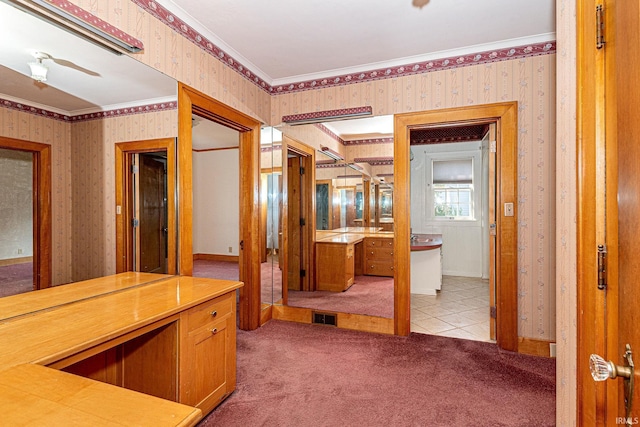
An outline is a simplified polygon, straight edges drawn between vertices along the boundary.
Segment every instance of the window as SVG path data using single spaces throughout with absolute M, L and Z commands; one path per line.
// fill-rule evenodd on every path
M 440 160 L 432 160 L 433 217 L 459 219 L 474 219 L 473 204 L 474 195 L 473 192 L 473 158 L 468 158 L 464 159 Z

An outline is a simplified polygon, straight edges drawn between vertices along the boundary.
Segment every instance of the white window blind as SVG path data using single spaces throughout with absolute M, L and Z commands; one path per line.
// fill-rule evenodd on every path
M 433 184 L 473 184 L 473 163 L 472 159 L 457 159 L 453 160 L 433 160 Z

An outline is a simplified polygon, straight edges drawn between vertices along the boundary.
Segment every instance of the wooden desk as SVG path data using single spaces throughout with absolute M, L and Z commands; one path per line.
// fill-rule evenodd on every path
M 108 413 L 118 417 L 123 425 L 160 425 L 154 421 L 158 417 L 167 419 L 167 425 L 192 425 L 205 413 L 210 411 L 235 389 L 236 378 L 235 337 L 235 290 L 242 286 L 241 282 L 185 277 L 164 276 L 147 283 L 148 277 L 129 278 L 127 286 L 123 286 L 123 276 L 117 275 L 89 281 L 93 291 L 88 291 L 78 282 L 77 287 L 79 299 L 73 302 L 73 293 L 63 286 L 58 288 L 67 296 L 54 295 L 51 301 L 63 301 L 60 306 L 41 304 L 34 314 L 22 313 L 0 323 L 0 382 L 7 384 L 4 378 L 22 378 L 18 392 L 33 397 L 16 400 L 9 397 L 16 394 L 5 388 L 0 396 L 0 408 L 13 410 L 3 410 L 3 421 L 11 425 L 27 424 L 26 413 L 36 417 L 38 408 L 48 413 L 47 417 L 74 417 L 78 408 L 67 405 L 65 387 L 75 387 L 92 380 L 49 370 L 60 369 L 146 393 L 142 394 L 107 384 L 85 388 L 88 395 L 83 412 L 99 418 Z M 57 377 L 67 379 L 61 381 L 60 400 L 53 402 L 42 401 L 37 391 L 41 386 L 38 372 L 46 372 L 42 378 Z M 25 367 L 30 364 L 48 365 L 41 370 Z M 130 412 L 129 398 L 136 403 L 137 411 Z M 148 394 L 165 398 L 166 405 L 158 405 L 158 399 Z M 153 412 L 148 421 L 139 414 Z M 10 297 L 19 304 L 27 304 L 18 297 Z M 31 294 L 23 294 L 24 299 L 35 299 Z M 105 289 L 117 290 L 104 293 Z

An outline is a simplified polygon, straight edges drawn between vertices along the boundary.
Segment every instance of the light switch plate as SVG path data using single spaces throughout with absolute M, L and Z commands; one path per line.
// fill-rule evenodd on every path
M 512 203 L 505 203 L 504 206 L 504 216 L 509 217 L 515 216 L 514 215 L 514 204 Z

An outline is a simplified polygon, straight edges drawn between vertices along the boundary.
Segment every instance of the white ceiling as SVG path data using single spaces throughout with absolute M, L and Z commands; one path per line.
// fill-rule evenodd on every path
M 400 65 L 435 58 L 545 41 L 555 40 L 555 0 L 312 0 L 274 0 L 266 1 L 244 0 L 219 0 L 204 2 L 200 0 L 161 0 L 157 1 L 204 35 L 232 56 L 272 85 L 282 84 L 389 66 Z
M 270 84 L 275 85 L 411 63 L 429 59 L 555 40 L 555 0 L 549 0 L 274 0 L 266 1 L 244 0 L 156 0 L 250 70 Z M 175 99 L 177 88 L 174 80 L 125 55 L 117 56 L 0 2 L 0 97 L 68 115 L 73 115 Z M 331 123 L 329 127 L 341 137 L 376 133 L 389 135 L 389 129 L 367 130 L 372 118 Z M 55 59 L 44 61 L 50 70 L 47 84 L 37 83 L 30 79 L 28 65 L 34 51 L 44 51 Z

